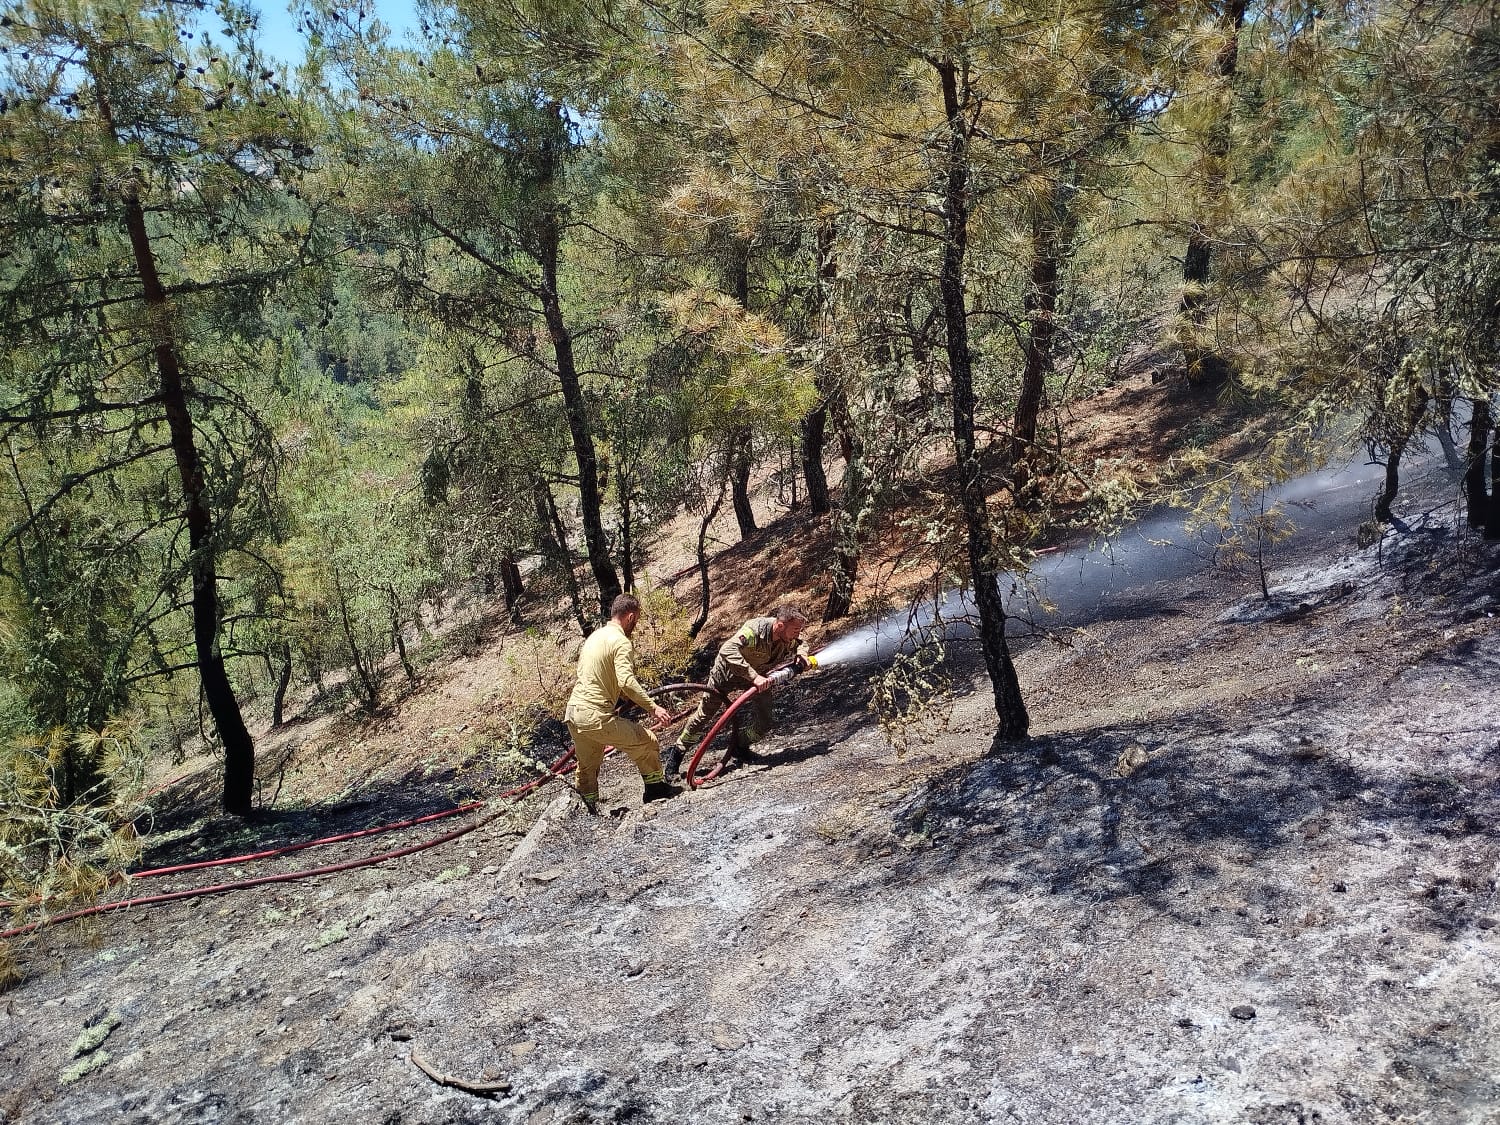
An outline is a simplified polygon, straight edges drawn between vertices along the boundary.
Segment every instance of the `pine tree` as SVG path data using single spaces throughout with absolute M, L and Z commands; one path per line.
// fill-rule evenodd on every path
M 37 559 L 66 548 L 51 521 L 68 511 L 109 526 L 111 558 L 135 558 L 141 599 L 129 608 L 108 657 L 109 710 L 121 705 L 123 683 L 139 677 L 144 646 L 151 675 L 183 667 L 164 632 L 180 610 L 189 616 L 192 662 L 226 754 L 224 808 L 235 814 L 250 811 L 255 757 L 227 669 L 220 586 L 222 561 L 265 527 L 276 457 L 235 344 L 253 336 L 258 305 L 308 248 L 306 217 L 287 197 L 310 151 L 298 108 L 247 41 L 252 18 L 232 4 L 25 1 L 8 8 L 4 20 L 3 164 L 0 168 L 0 241 L 5 242 L 2 346 L 9 373 L 0 407 L 16 487 L 27 494 L 4 538 L 10 576 L 34 584 Z

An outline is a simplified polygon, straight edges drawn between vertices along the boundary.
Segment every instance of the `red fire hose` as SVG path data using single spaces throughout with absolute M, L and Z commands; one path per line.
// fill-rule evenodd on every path
M 482 806 L 484 802 L 475 801 L 442 811 L 406 821 L 383 824 L 370 828 L 288 845 L 259 852 L 125 873 L 128 880 L 137 880 L 210 867 L 232 865 L 280 856 L 324 844 L 371 836 L 460 814 Z
M 300 871 L 272 875 L 157 895 L 122 899 L 48 917 L 0 933 L 0 940 L 20 936 L 62 922 L 118 909 L 162 903 L 273 883 L 293 881 L 370 866 L 434 847 L 464 835 L 494 820 L 506 810 L 501 808 L 465 826 L 421 843 L 359 859 Z M 223 864 L 246 862 L 330 842 L 383 832 L 456 814 L 480 806 L 482 801 L 409 821 L 321 839 L 265 852 L 137 873 L 132 878 Z M 572 759 L 574 753 L 571 747 L 540 776 L 497 795 L 496 800 L 522 796 L 560 775 Z
M 463 827 L 425 842 L 373 856 L 301 871 L 259 877 L 206 887 L 137 898 L 122 899 L 50 917 L 0 933 L 0 939 L 18 936 L 58 923 L 108 911 L 180 900 L 272 883 L 297 881 L 325 874 L 335 873 L 372 865 L 427 849 L 464 835 L 495 819 L 506 810 L 498 809 L 491 814 Z
M 125 908 L 157 904 L 280 882 L 289 882 L 366 867 L 419 852 L 456 839 L 496 819 L 504 810 L 499 809 L 469 824 L 426 841 L 364 858 L 297 871 L 136 898 L 126 898 L 51 916 L 0 933 L 0 940 L 20 936 L 58 923 Z M 127 881 L 271 858 L 326 844 L 366 837 L 441 819 L 482 807 L 487 802 L 470 802 L 456 808 L 408 820 L 252 853 L 128 873 Z M 695 778 L 695 771 L 711 741 L 744 703 L 764 689 L 752 687 L 731 703 L 697 747 L 685 775 L 694 789 L 718 776 L 727 763 L 729 752 L 701 779 Z M 661 701 L 679 696 L 692 700 L 690 705 L 678 706 L 665 726 L 669 727 L 695 711 L 699 696 L 714 690 L 703 684 L 671 684 L 650 694 Z M 571 745 L 542 775 L 496 795 L 492 800 L 518 798 L 561 775 L 576 756 Z
M 788 661 L 771 670 L 767 675 L 767 682 L 762 685 L 753 685 L 740 694 L 720 715 L 694 751 L 684 774 L 685 779 L 690 787 L 695 789 L 716 779 L 728 765 L 734 751 L 733 738 L 714 766 L 699 779 L 696 772 L 701 761 L 714 739 L 729 721 L 735 719 L 740 708 L 761 693 L 770 690 L 774 684 L 794 674 L 794 661 Z M 816 658 L 812 658 L 810 666 L 816 667 Z
M 712 741 L 729 721 L 736 716 L 739 709 L 766 688 L 752 686 L 737 697 L 720 715 L 695 749 L 683 776 L 690 788 L 696 789 L 716 779 L 727 765 L 732 753 L 732 745 L 726 751 L 705 775 L 699 779 L 696 773 L 698 767 Z
M 147 878 L 216 866 L 231 865 L 279 856 L 321 845 L 372 836 L 450 817 L 482 807 L 486 801 L 472 801 L 451 809 L 404 821 L 388 823 L 362 830 L 339 834 L 258 852 L 127 873 L 125 877 L 131 880 Z M 504 799 L 525 794 L 564 770 L 572 759 L 573 752 L 571 748 L 548 768 L 547 773 L 524 784 L 498 794 L 493 799 Z

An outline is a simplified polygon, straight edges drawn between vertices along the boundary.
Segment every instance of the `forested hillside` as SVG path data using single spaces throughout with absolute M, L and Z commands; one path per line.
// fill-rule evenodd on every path
M 967 587 L 987 685 L 985 738 L 1024 755 L 1031 689 L 1012 660 L 1004 594 L 1052 543 L 1109 532 L 1161 503 L 1185 506 L 1225 549 L 1255 560 L 1297 520 L 1266 489 L 1321 464 L 1362 454 L 1385 467 L 1360 535 L 1373 544 L 1394 517 L 1406 453 L 1429 440 L 1441 449 L 1470 535 L 1500 539 L 1500 366 L 1500 16 L 1491 4 L 1408 1 L 1308 4 L 805 0 L 802 4 L 458 0 L 424 9 L 421 35 L 396 41 L 361 5 L 315 0 L 297 9 L 307 54 L 293 66 L 260 52 L 255 10 L 238 1 L 5 0 L 0 6 L 0 791 L 0 891 L 20 922 L 92 901 L 139 855 L 142 799 L 187 754 L 216 754 L 215 803 L 248 817 L 274 796 L 256 746 L 299 714 L 390 715 L 432 664 L 471 652 L 473 620 L 454 607 L 491 604 L 537 641 L 538 683 L 566 682 L 571 648 L 623 589 L 640 593 L 657 625 L 657 677 L 687 666 L 739 557 L 710 534 L 722 512 L 759 566 L 795 552 L 824 627 Z M 559 701 L 540 687 L 509 728 L 522 745 Z M 1126 381 L 1153 386 L 1154 412 L 1131 427 Z

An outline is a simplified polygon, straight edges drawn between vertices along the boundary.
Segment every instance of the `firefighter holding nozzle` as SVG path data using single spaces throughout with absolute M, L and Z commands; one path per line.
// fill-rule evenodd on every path
M 721 647 L 708 674 L 707 685 L 713 690 L 704 697 L 682 732 L 679 741 L 664 753 L 664 770 L 668 777 L 677 775 L 684 757 L 690 757 L 699 742 L 729 702 L 729 692 L 770 685 L 767 673 L 790 660 L 792 668 L 798 672 L 813 665 L 805 645 L 799 639 L 807 619 L 799 608 L 783 603 L 768 616 L 750 618 Z M 750 722 L 740 727 L 734 751 L 742 756 L 771 729 L 772 692 L 763 690 L 752 700 Z

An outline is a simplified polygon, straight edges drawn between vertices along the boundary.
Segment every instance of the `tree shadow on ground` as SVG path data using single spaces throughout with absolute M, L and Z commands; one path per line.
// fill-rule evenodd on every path
M 834 665 L 793 679 L 788 687 L 779 690 L 773 704 L 777 730 L 783 732 L 791 739 L 806 738 L 809 731 L 815 729 L 821 737 L 832 743 L 838 743 L 869 725 L 872 682 L 878 671 L 866 665 Z
M 137 869 L 165 866 L 267 850 L 437 814 L 481 798 L 492 788 L 483 776 L 451 766 L 431 773 L 415 768 L 402 777 L 380 780 L 361 789 L 358 796 L 346 801 L 300 807 L 258 809 L 243 818 L 205 810 L 215 808 L 213 793 L 218 777 L 190 779 L 169 805 L 156 811 L 149 826 L 152 834 Z
M 728 771 L 732 773 L 753 770 L 757 772 L 771 771 L 798 763 L 805 762 L 828 754 L 835 744 L 825 738 L 809 742 L 796 742 L 784 748 L 738 752 L 730 759 Z
M 1296 702 L 1265 706 L 1228 724 L 1208 715 L 1041 737 L 1006 753 L 935 774 L 925 792 L 899 813 L 893 830 L 908 848 L 883 877 L 907 883 L 947 871 L 974 871 L 984 887 L 1016 896 L 1041 892 L 1092 902 L 1136 899 L 1167 915 L 1195 909 L 1181 896 L 1253 868 L 1273 854 L 1331 846 L 1335 855 L 1352 844 L 1379 847 L 1396 837 L 1482 837 L 1500 841 L 1500 798 L 1494 785 L 1479 791 L 1436 774 L 1416 772 L 1395 776 L 1363 769 L 1352 757 L 1326 752 L 1316 736 L 1322 717 Z M 1451 909 L 1431 920 L 1435 928 L 1454 933 L 1473 920 Z M 1279 892 L 1265 885 L 1261 908 L 1273 912 Z M 1427 897 L 1441 900 L 1446 892 L 1438 880 Z

